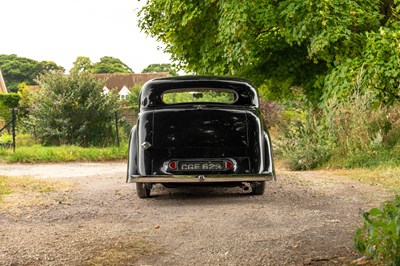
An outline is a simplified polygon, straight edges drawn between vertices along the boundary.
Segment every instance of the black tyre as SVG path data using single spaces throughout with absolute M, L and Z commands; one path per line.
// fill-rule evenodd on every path
M 265 183 L 267 182 L 263 181 L 259 181 L 261 182 L 253 182 L 252 185 L 252 194 L 255 195 L 263 195 L 265 191 Z
M 151 188 L 152 187 L 145 183 L 136 183 L 136 188 L 138 197 L 141 198 L 149 198 L 150 196 Z

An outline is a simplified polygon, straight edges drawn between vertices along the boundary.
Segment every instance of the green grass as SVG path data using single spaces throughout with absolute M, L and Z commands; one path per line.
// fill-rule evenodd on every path
M 340 168 L 346 168 L 350 169 L 355 168 L 366 168 L 370 169 L 379 168 L 393 168 L 400 167 L 400 146 L 398 145 L 392 148 L 382 147 L 374 151 L 368 152 L 361 152 L 356 154 L 352 154 L 345 156 L 332 156 L 330 160 L 327 163 L 323 164 L 323 168 L 327 167 Z
M 400 167 L 378 167 L 374 168 L 370 168 L 340 169 L 331 169 L 327 171 L 322 169 L 322 172 L 347 177 L 351 179 L 356 180 L 373 185 L 381 185 L 385 188 L 396 193 L 400 193 Z
M 10 149 L 0 149 L 0 161 L 14 163 L 18 162 L 23 163 L 33 163 L 56 162 L 86 161 L 102 161 L 123 159 L 127 158 L 128 150 L 128 144 L 122 144 L 120 148 L 116 147 L 109 147 L 105 148 L 91 147 L 86 148 L 74 146 L 46 147 L 40 145 L 36 145 L 28 147 L 17 147 L 15 153 Z

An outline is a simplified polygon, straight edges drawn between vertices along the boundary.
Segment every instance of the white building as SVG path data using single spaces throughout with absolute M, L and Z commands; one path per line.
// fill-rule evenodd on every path
M 129 89 L 124 85 L 123 87 L 118 93 L 120 100 L 126 100 L 130 93 Z

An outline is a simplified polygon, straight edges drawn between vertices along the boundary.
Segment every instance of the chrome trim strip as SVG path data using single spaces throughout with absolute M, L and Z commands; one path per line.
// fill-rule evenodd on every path
M 246 174 L 240 175 L 236 174 L 228 175 L 206 175 L 202 174 L 194 175 L 163 175 L 147 176 L 133 175 L 128 178 L 127 183 L 208 183 L 231 182 L 244 182 L 265 181 L 269 181 L 274 180 L 273 174 L 269 172 L 265 172 L 261 174 Z

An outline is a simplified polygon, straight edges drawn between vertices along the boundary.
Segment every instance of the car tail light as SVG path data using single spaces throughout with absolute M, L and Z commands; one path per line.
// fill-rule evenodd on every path
M 170 163 L 169 161 L 168 167 L 171 169 L 176 169 L 177 167 L 177 162 L 173 161 L 171 161 Z
M 234 165 L 233 164 L 231 161 L 225 161 L 225 168 L 228 169 L 232 169 Z

